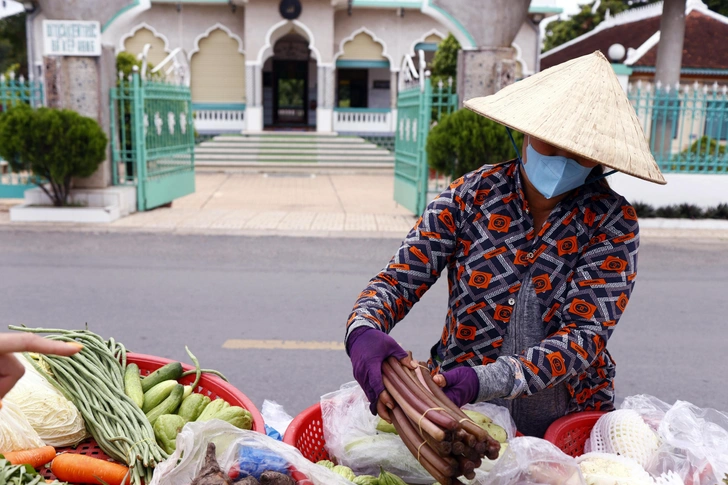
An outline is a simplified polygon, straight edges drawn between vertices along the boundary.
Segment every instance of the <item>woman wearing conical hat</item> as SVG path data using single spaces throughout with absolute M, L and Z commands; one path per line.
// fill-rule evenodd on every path
M 487 165 L 456 180 L 429 205 L 386 268 L 373 278 L 359 297 L 347 324 L 346 342 L 356 378 L 369 398 L 372 412 L 386 417 L 391 401 L 381 382 L 381 362 L 391 355 L 412 366 L 404 351 L 388 334 L 446 269 L 450 299 L 442 332 L 430 329 L 434 343 L 428 365 L 447 394 L 458 406 L 484 400 L 508 407 L 521 433 L 540 437 L 555 419 L 575 411 L 613 409 L 615 365 L 606 345 L 627 305 L 636 277 L 639 239 L 636 212 L 623 197 L 611 190 L 604 176 L 618 171 L 660 184 L 665 184 L 634 112 L 608 61 L 599 52 L 563 63 L 505 88 L 494 95 L 466 101 L 466 108 L 525 134 L 516 159 L 496 166 Z

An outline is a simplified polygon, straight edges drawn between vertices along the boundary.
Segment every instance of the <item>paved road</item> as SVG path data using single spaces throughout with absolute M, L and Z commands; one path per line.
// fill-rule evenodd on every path
M 320 395 L 353 378 L 344 351 L 222 349 L 227 339 L 277 339 L 311 341 L 336 341 L 342 337 L 344 323 L 355 298 L 371 276 L 383 266 L 399 244 L 396 240 L 203 236 L 74 233 L 1 230 L 0 239 L 0 325 L 24 323 L 28 325 L 79 328 L 87 322 L 91 329 L 105 336 L 115 336 L 135 351 L 185 360 L 184 345 L 188 344 L 206 367 L 220 369 L 259 406 L 266 397 L 281 402 L 292 415 L 318 400 Z M 724 373 L 727 338 L 728 243 L 717 242 L 692 245 L 686 242 L 644 241 L 642 246 L 638 281 L 633 298 L 609 346 L 618 364 L 618 392 L 622 396 L 645 392 L 669 400 L 682 399 L 728 411 L 728 390 Z M 423 357 L 438 337 L 445 312 L 446 284 L 439 281 L 392 334 L 406 347 Z

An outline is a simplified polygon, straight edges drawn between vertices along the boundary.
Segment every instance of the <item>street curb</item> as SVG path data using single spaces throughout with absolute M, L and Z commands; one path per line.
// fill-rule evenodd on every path
M 0 232 L 26 231 L 42 233 L 53 232 L 74 232 L 100 234 L 140 234 L 216 236 L 271 237 L 306 238 L 379 239 L 389 239 L 402 240 L 407 236 L 406 231 L 347 231 L 343 230 L 325 231 L 291 231 L 248 229 L 230 229 L 192 228 L 125 226 L 118 226 L 97 224 L 89 225 L 70 223 L 14 223 L 0 224 Z M 655 228 L 648 227 L 641 230 L 640 235 L 641 239 L 646 240 L 658 239 L 691 240 L 696 243 L 705 242 L 728 241 L 728 229 L 689 229 Z

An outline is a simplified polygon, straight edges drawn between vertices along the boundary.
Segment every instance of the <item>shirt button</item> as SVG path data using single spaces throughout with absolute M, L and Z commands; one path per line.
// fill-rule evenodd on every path
M 535 252 L 530 252 L 527 254 L 527 258 L 529 259 L 533 259 L 535 254 L 533 253 Z
M 515 298 L 509 298 L 508 303 L 511 306 L 515 305 L 516 301 Z

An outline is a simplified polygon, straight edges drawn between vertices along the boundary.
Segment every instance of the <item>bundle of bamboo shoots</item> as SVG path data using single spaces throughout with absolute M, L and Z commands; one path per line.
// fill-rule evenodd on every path
M 480 466 L 483 458 L 494 459 L 498 457 L 500 444 L 456 406 L 433 380 L 427 367 L 421 366 L 414 370 L 403 365 L 393 356 L 383 363 L 382 369 L 384 385 L 395 403 L 394 409 L 390 410 L 390 418 L 399 435 L 409 450 L 429 473 L 442 485 L 448 485 L 462 483 L 456 477 L 463 476 L 469 480 L 475 477 L 474 470 Z

